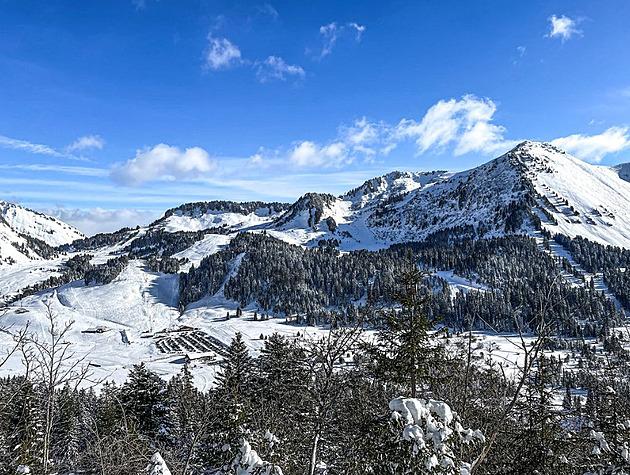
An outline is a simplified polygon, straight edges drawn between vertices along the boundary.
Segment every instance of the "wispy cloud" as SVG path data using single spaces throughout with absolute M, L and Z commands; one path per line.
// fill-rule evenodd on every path
M 397 146 L 392 135 L 393 127 L 383 122 L 371 122 L 365 116 L 360 119 L 355 120 L 350 126 L 343 125 L 338 128 L 338 136 L 345 143 L 356 153 L 361 153 L 367 156 L 373 156 L 379 153 L 386 155 Z
M 34 164 L 27 165 L 23 164 L 17 164 L 15 165 L 0 165 L 0 169 L 11 170 L 19 170 L 41 172 L 55 172 L 82 176 L 101 177 L 105 177 L 109 175 L 108 169 L 87 167 L 63 166 L 52 165 Z
M 629 128 L 613 126 L 604 131 L 603 133 L 595 135 L 589 135 L 575 134 L 553 140 L 552 144 L 572 154 L 581 159 L 598 164 L 606 155 L 624 150 L 630 147 L 630 141 Z
M 16 150 L 22 150 L 30 153 L 46 155 L 57 157 L 64 157 L 66 155 L 48 146 L 17 139 L 10 138 L 5 136 L 0 136 L 0 146 Z
M 517 46 L 516 50 L 517 52 L 517 56 L 513 57 L 512 61 L 513 65 L 515 65 L 519 64 L 521 59 L 525 56 L 527 49 L 526 47 L 521 45 L 522 46 Z
M 348 23 L 348 27 L 355 30 L 355 41 L 360 42 L 362 38 L 362 35 L 366 28 L 364 25 L 360 25 L 355 22 Z
M 16 150 L 24 151 L 33 154 L 46 155 L 54 157 L 82 161 L 87 161 L 87 160 L 69 153 L 63 153 L 49 146 L 18 139 L 16 139 L 0 135 L 0 147 Z
M 241 51 L 236 45 L 226 38 L 220 38 L 214 37 L 211 32 L 207 37 L 208 41 L 208 46 L 204 53 L 204 62 L 202 68 L 204 71 L 213 70 L 223 70 L 233 68 L 242 65 L 244 61 L 241 56 Z
M 321 51 L 318 56 L 319 59 L 323 59 L 326 56 L 332 53 L 334 47 L 339 37 L 343 35 L 346 32 L 350 30 L 354 31 L 355 35 L 355 41 L 360 42 L 362 38 L 362 35 L 366 28 L 366 27 L 355 22 L 351 22 L 344 25 L 340 25 L 336 22 L 332 22 L 328 24 L 320 27 L 319 31 L 324 41 Z
M 256 75 L 262 84 L 271 80 L 276 80 L 285 81 L 288 75 L 299 79 L 305 77 L 305 72 L 303 68 L 297 65 L 293 65 L 287 64 L 283 58 L 276 56 L 270 56 L 263 61 L 256 61 L 254 64 Z
M 116 182 L 128 186 L 139 186 L 147 182 L 163 179 L 179 180 L 184 179 L 192 179 L 211 172 L 216 166 L 215 161 L 211 160 L 208 154 L 204 149 L 197 147 L 188 148 L 184 150 L 163 143 L 150 148 L 138 150 L 135 157 L 122 164 L 115 166 L 110 177 Z
M 550 24 L 550 29 L 546 37 L 553 38 L 560 38 L 563 44 L 574 36 L 580 36 L 584 33 L 578 27 L 579 23 L 581 23 L 582 19 L 572 19 L 564 15 L 559 17 L 555 14 L 548 18 Z
M 97 135 L 92 135 L 88 136 L 84 136 L 80 137 L 74 142 L 65 149 L 71 152 L 79 150 L 96 149 L 102 150 L 105 144 L 104 139 Z

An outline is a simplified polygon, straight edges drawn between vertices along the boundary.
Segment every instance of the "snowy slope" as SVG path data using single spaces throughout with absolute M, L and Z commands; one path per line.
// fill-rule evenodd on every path
M 85 236 L 75 228 L 57 219 L 22 207 L 11 203 L 0 201 L 0 215 L 14 231 L 43 241 L 52 247 L 70 243 Z
M 600 243 L 626 247 L 630 247 L 630 183 L 620 178 L 618 172 L 612 167 L 590 165 L 550 145 L 526 141 L 518 150 L 511 152 L 519 158 L 526 167 L 527 171 L 526 179 L 530 179 L 538 196 L 535 210 L 542 211 L 541 220 L 544 228 L 552 233 L 560 233 L 573 237 L 580 235 L 586 238 Z M 555 218 L 550 221 L 549 216 Z
M 42 260 L 42 252 L 39 247 L 28 241 L 27 237 L 37 239 L 49 246 L 57 246 L 61 244 L 69 243 L 84 236 L 80 232 L 71 226 L 56 219 L 11 203 L 0 201 L 0 268 L 12 264 L 28 264 L 31 260 Z

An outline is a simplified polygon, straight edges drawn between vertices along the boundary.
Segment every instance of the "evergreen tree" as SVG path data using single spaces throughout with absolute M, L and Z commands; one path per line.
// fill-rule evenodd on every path
M 376 334 L 375 343 L 364 346 L 368 354 L 374 359 L 376 374 L 384 380 L 404 385 L 412 398 L 416 397 L 418 385 L 429 383 L 438 372 L 438 368 L 444 360 L 441 346 L 436 344 L 434 339 L 429 333 L 436 323 L 437 319 L 429 320 L 423 310 L 431 297 L 421 297 L 420 290 L 423 275 L 415 266 L 398 274 L 395 289 L 390 293 L 391 299 L 399 305 L 387 310 L 379 310 L 386 325 Z
M 134 365 L 121 389 L 121 401 L 129 417 L 133 418 L 140 432 L 154 435 L 158 433 L 164 433 L 168 430 L 165 426 L 166 418 L 165 393 L 165 383 L 157 374 L 148 369 L 144 363 Z
M 231 393 L 237 397 L 245 392 L 252 373 L 252 360 L 243 339 L 242 335 L 239 331 L 232 340 L 228 348 L 226 357 L 221 372 L 217 377 L 218 388 L 223 391 Z

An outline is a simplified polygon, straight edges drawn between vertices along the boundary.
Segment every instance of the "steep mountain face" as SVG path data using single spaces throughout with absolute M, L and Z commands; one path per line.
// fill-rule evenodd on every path
M 275 225 L 284 229 L 303 228 L 315 228 L 320 222 L 322 217 L 333 212 L 334 207 L 338 200 L 333 195 L 321 193 L 307 193 L 290 206 L 288 210 L 275 220 Z
M 0 265 L 27 261 L 35 259 L 48 259 L 54 252 L 53 247 L 69 243 L 84 236 L 81 232 L 71 226 L 56 219 L 11 203 L 0 201 Z
M 532 142 L 524 142 L 506 154 L 474 169 L 455 174 L 431 187 L 415 190 L 406 201 L 384 206 L 368 217 L 367 224 L 379 241 L 390 242 L 421 241 L 437 233 L 451 233 L 458 236 L 489 237 L 510 234 L 528 234 L 539 228 L 554 234 L 560 233 L 573 237 L 580 235 L 596 242 L 626 247 L 630 247 L 630 187 L 628 182 L 621 180 L 617 172 L 609 167 L 590 165 L 548 144 Z
M 553 234 L 564 234 L 571 237 L 581 236 L 596 242 L 630 248 L 630 183 L 621 179 L 618 172 L 612 167 L 590 165 L 548 144 L 527 142 L 509 153 L 523 164 L 525 172 L 523 178 L 532 184 L 536 202 L 532 209 L 540 218 L 542 228 Z
M 380 242 L 392 242 L 421 241 L 436 233 L 451 232 L 462 237 L 467 236 L 495 236 L 507 233 L 525 233 L 530 225 L 523 210 L 530 200 L 531 189 L 522 178 L 518 165 L 511 157 L 506 155 L 469 171 L 454 174 L 430 186 L 415 190 L 403 201 L 380 205 L 367 219 L 367 224 Z

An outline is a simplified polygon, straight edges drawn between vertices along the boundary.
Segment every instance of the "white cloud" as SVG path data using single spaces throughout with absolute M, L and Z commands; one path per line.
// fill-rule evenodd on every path
M 109 210 L 98 207 L 86 210 L 78 209 L 68 209 L 61 207 L 53 209 L 45 209 L 41 211 L 48 215 L 59 219 L 75 227 L 88 236 L 99 233 L 116 231 L 124 227 L 135 227 L 139 225 L 146 225 L 158 218 L 158 213 L 151 211 L 142 211 L 131 209 L 123 209 Z
M 135 157 L 124 164 L 116 166 L 111 173 L 111 178 L 117 182 L 129 186 L 138 186 L 146 182 L 162 179 L 192 179 L 209 173 L 216 167 L 216 163 L 212 160 L 204 149 L 198 147 L 188 148 L 183 151 L 177 147 L 167 145 L 162 143 L 153 147 L 137 151 Z
M 292 166 L 300 168 L 319 167 L 323 168 L 338 167 L 349 164 L 353 161 L 353 157 L 349 153 L 347 146 L 342 142 L 335 142 L 325 146 L 321 146 L 311 141 L 303 141 L 296 144 L 290 152 L 288 158 L 289 162 Z
M 290 65 L 285 62 L 283 58 L 276 56 L 269 56 L 265 61 L 256 61 L 254 67 L 256 71 L 256 75 L 262 84 L 271 80 L 278 80 L 285 81 L 287 76 L 293 76 L 299 78 L 305 78 L 305 72 L 303 68 L 297 65 Z
M 46 155 L 59 158 L 65 158 L 73 160 L 85 161 L 87 160 L 69 153 L 63 153 L 53 148 L 46 145 L 34 143 L 22 140 L 10 138 L 5 136 L 0 135 L 0 147 L 23 151 L 34 154 Z
M 431 107 L 420 122 L 410 119 L 403 119 L 397 126 L 394 134 L 397 139 L 410 138 L 415 140 L 419 154 L 423 153 L 432 148 L 440 149 L 450 145 L 454 145 L 454 155 L 460 155 L 471 152 L 479 152 L 487 154 L 505 150 L 518 142 L 503 139 L 504 127 L 491 123 L 497 107 L 493 100 L 478 98 L 473 95 L 465 95 L 459 100 L 452 99 L 448 101 L 442 100 Z
M 216 38 L 210 33 L 207 38 L 209 42 L 208 46 L 204 54 L 204 61 L 203 70 L 220 70 L 229 69 L 241 65 L 243 62 L 240 49 L 232 42 L 225 38 Z
M 574 134 L 566 137 L 555 139 L 551 143 L 559 148 L 568 152 L 583 160 L 595 163 L 599 163 L 605 155 L 623 150 L 630 147 L 629 127 L 619 127 L 613 126 L 604 131 L 602 134 L 588 136 L 580 134 Z
M 548 18 L 550 25 L 550 30 L 546 37 L 553 38 L 560 38 L 563 43 L 567 41 L 575 35 L 582 35 L 582 31 L 576 27 L 582 21 L 579 19 L 572 19 L 564 15 L 557 17 L 555 14 Z
M 83 136 L 79 138 L 73 143 L 67 147 L 68 152 L 69 151 L 83 150 L 90 149 L 103 149 L 105 142 L 100 136 L 96 135 L 92 135 L 88 136 Z
M 349 27 L 354 29 L 356 30 L 356 34 L 355 38 L 357 42 L 360 42 L 362 37 L 362 33 L 365 31 L 366 27 L 362 25 L 360 25 L 355 22 L 352 22 L 348 24 Z
M 352 29 L 356 32 L 355 40 L 360 43 L 362 35 L 365 30 L 365 26 L 360 25 L 355 22 L 351 22 L 341 26 L 336 22 L 331 22 L 330 24 L 321 26 L 319 31 L 325 41 L 319 56 L 320 60 L 331 53 L 338 38 L 348 29 Z
M 360 153 L 369 156 L 373 156 L 380 152 L 386 156 L 396 145 L 391 140 L 392 132 L 392 127 L 382 122 L 369 122 L 365 116 L 360 119 L 356 120 L 351 126 L 343 126 L 339 127 L 339 136 L 342 141 L 352 148 L 353 152 Z

